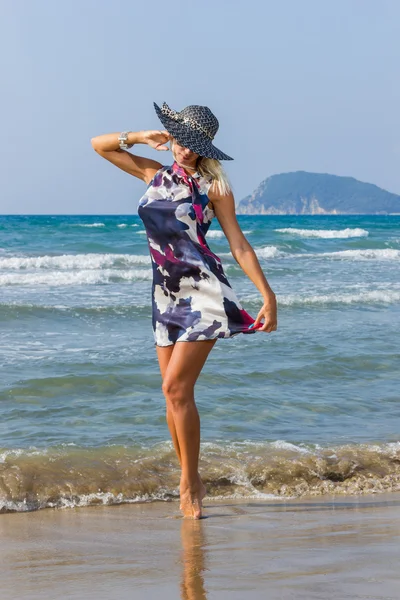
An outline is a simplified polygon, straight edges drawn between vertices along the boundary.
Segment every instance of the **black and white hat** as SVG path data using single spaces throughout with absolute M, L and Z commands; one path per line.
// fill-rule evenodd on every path
M 213 145 L 212 142 L 219 127 L 219 122 L 215 116 L 207 106 L 193 105 L 188 106 L 179 112 L 173 110 L 164 102 L 161 108 L 154 102 L 154 106 L 158 116 L 163 124 L 166 130 L 182 145 L 203 157 L 221 160 L 233 160 L 233 158 L 227 155 Z

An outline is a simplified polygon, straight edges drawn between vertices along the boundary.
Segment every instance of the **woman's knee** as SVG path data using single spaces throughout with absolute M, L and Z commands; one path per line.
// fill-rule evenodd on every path
M 167 402 L 167 406 L 171 408 L 178 407 L 183 405 L 189 402 L 193 401 L 193 388 L 186 383 L 182 381 L 175 379 L 165 379 L 162 385 L 162 390 Z

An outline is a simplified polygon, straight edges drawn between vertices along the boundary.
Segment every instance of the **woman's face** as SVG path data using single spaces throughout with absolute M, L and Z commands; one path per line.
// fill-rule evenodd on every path
M 184 146 L 182 146 L 173 138 L 171 147 L 173 155 L 178 164 L 184 167 L 192 168 L 196 168 L 196 162 L 199 155 Z

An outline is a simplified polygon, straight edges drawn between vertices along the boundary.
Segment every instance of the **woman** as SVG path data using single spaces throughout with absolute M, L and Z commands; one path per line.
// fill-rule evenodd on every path
M 163 382 L 162 389 L 166 399 L 166 417 L 176 453 L 182 469 L 180 485 L 180 507 L 184 516 L 199 519 L 202 515 L 202 500 L 207 493 L 198 472 L 200 441 L 200 421 L 194 397 L 194 386 L 208 355 L 218 338 L 231 337 L 239 333 L 252 334 L 257 330 L 269 333 L 277 329 L 277 307 L 275 295 L 266 280 L 254 251 L 244 236 L 236 219 L 234 198 L 220 161 L 233 159 L 211 144 L 220 124 L 208 107 L 192 105 L 177 113 L 164 102 L 161 108 L 154 104 L 157 113 L 165 128 L 161 131 L 155 130 L 106 134 L 91 139 L 95 151 L 121 169 L 143 180 L 147 185 L 146 192 L 139 202 L 138 213 L 145 226 L 153 267 L 152 301 L 153 309 L 152 319 L 155 344 Z M 243 309 L 224 272 L 220 259 L 208 247 L 205 237 L 213 216 L 216 216 L 228 240 L 232 255 L 261 293 L 264 303 L 255 320 Z M 131 154 L 125 150 L 141 142 L 159 151 L 172 150 L 174 161 L 172 166 L 164 166 L 157 161 Z M 170 140 L 170 149 L 166 144 Z

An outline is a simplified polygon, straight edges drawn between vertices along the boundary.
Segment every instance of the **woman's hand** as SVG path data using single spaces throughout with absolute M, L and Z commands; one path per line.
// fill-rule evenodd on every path
M 262 319 L 264 319 L 262 326 L 257 328 L 257 331 L 262 331 L 271 332 L 277 330 L 277 304 L 275 294 L 271 293 L 267 298 L 264 298 L 264 303 L 257 316 L 254 323 L 253 328 L 255 328 L 260 324 Z
M 157 150 L 169 150 L 169 146 L 163 145 L 170 140 L 170 135 L 166 130 L 161 131 L 157 130 L 149 130 L 143 132 L 143 142 L 147 144 L 153 148 Z

